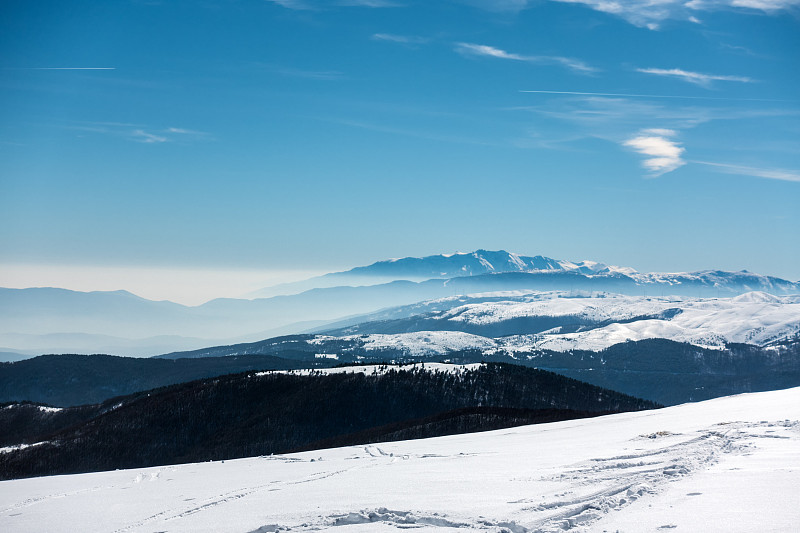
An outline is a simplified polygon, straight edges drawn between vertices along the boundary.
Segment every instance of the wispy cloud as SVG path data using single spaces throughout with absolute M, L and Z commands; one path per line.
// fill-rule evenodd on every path
M 464 3 L 478 7 L 489 11 L 500 12 L 509 12 L 516 13 L 526 8 L 532 2 L 529 0 L 460 0 Z
M 343 73 L 339 71 L 329 70 L 312 70 L 289 67 L 268 66 L 267 65 L 263 67 L 269 71 L 282 76 L 288 77 L 303 78 L 315 80 L 331 81 L 343 79 L 345 77 Z
M 302 0 L 266 0 L 279 5 L 285 8 L 290 9 L 301 10 L 312 9 L 312 6 L 308 3 Z
M 767 12 L 771 12 L 789 9 L 793 7 L 800 6 L 800 0 L 691 0 L 685 4 L 688 8 L 700 10 L 708 10 L 717 9 L 724 7 L 745 8 Z
M 182 128 L 169 127 L 164 131 L 167 133 L 180 135 L 195 136 L 207 136 L 209 133 L 199 131 Z
M 210 137 L 208 133 L 200 131 L 182 128 L 172 127 L 167 128 L 158 130 L 146 130 L 141 128 L 133 130 L 130 135 L 132 139 L 138 142 L 146 143 L 150 144 L 154 143 L 175 142 L 194 140 Z
M 131 133 L 132 138 L 138 142 L 147 143 L 160 143 L 167 142 L 169 138 L 159 135 L 153 133 L 149 133 L 141 129 L 137 129 L 132 132 Z
M 429 41 L 429 39 L 416 36 L 409 36 L 392 34 L 382 33 L 376 33 L 371 36 L 372 40 L 391 42 L 403 44 L 423 44 Z
M 212 137 L 206 132 L 184 128 L 175 127 L 155 128 L 140 124 L 96 121 L 90 122 L 74 123 L 65 127 L 70 130 L 112 136 L 146 144 L 158 144 L 172 142 L 182 142 L 204 140 L 208 140 Z
M 464 55 L 479 56 L 541 64 L 557 64 L 581 73 L 592 73 L 597 71 L 597 69 L 589 66 L 579 60 L 571 58 L 558 56 L 540 56 L 524 55 L 512 53 L 492 46 L 461 42 L 463 43 L 456 43 L 456 51 Z
M 781 118 L 800 115 L 800 110 L 787 106 L 746 108 L 740 106 L 677 105 L 665 101 L 620 97 L 571 95 L 565 97 L 537 102 L 529 106 L 519 106 L 513 109 L 529 111 L 567 123 L 573 124 L 588 132 L 593 136 L 617 142 L 628 136 L 631 130 L 639 130 L 656 121 L 670 129 L 682 130 L 713 121 L 729 120 Z
M 367 7 L 374 8 L 397 7 L 402 5 L 390 0 L 339 0 L 334 2 L 322 0 L 266 0 L 288 9 L 299 10 L 311 10 L 328 8 L 333 7 Z
M 625 93 L 607 93 L 589 92 L 567 91 L 533 90 L 520 90 L 521 93 L 549 94 L 558 95 L 583 96 L 619 97 L 634 98 L 678 99 L 720 100 L 718 101 L 745 101 L 768 102 L 786 102 L 790 100 L 752 98 L 714 97 L 708 96 L 672 95 L 635 94 Z
M 758 168 L 731 164 L 727 164 L 704 161 L 692 161 L 692 162 L 712 167 L 716 170 L 723 173 L 750 176 L 759 178 L 770 179 L 794 182 L 800 182 L 800 171 L 782 169 L 766 168 Z
M 565 3 L 582 4 L 595 10 L 618 16 L 635 25 L 655 30 L 659 28 L 660 23 L 669 19 L 678 19 L 696 22 L 694 15 L 697 11 L 711 11 L 737 9 L 745 11 L 758 11 L 766 13 L 774 13 L 800 6 L 800 0 L 693 0 L 689 1 L 683 0 L 550 0 Z
M 25 68 L 13 69 L 16 70 L 116 70 L 116 67 L 23 67 Z
M 456 43 L 456 48 L 460 53 L 506 59 L 522 61 L 529 60 L 526 56 L 507 52 L 503 50 L 490 46 L 466 43 Z
M 676 136 L 675 130 L 658 128 L 641 130 L 638 135 L 621 143 L 626 147 L 630 148 L 646 157 L 642 164 L 652 177 L 656 177 L 672 171 L 686 163 L 681 157 L 685 149 L 669 138 Z
M 388 0 L 340 0 L 340 4 L 344 6 L 357 6 L 378 8 L 393 7 L 401 7 L 403 4 Z
M 751 83 L 755 81 L 749 77 L 726 75 L 709 74 L 694 72 L 676 68 L 671 69 L 651 68 L 639 68 L 636 72 L 668 77 L 674 77 L 682 80 L 691 83 L 705 87 L 709 87 L 714 81 L 729 81 L 736 82 Z

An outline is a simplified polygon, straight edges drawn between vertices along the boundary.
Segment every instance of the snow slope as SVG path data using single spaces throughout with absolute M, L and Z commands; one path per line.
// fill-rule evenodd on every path
M 0 529 L 5 531 L 170 532 L 222 531 L 256 532 L 333 530 L 339 532 L 389 532 L 412 528 L 425 532 L 625 531 L 629 532 L 696 531 L 712 532 L 793 531 L 800 520 L 800 388 L 736 396 L 662 409 L 474 434 L 218 462 L 0 482 Z
M 526 317 L 547 316 L 572 316 L 594 321 L 614 321 L 606 326 L 576 333 L 561 334 L 558 330 L 539 335 L 503 340 L 500 344 L 507 349 L 513 350 L 521 342 L 525 349 L 532 347 L 560 351 L 574 349 L 601 350 L 619 342 L 652 338 L 662 338 L 704 346 L 716 347 L 729 343 L 745 343 L 761 345 L 789 339 L 800 333 L 800 298 L 793 296 L 779 297 L 757 291 L 730 298 L 718 298 L 640 297 L 608 294 L 597 297 L 565 297 L 566 293 L 541 293 L 503 301 L 483 302 L 458 306 L 431 318 L 458 323 L 489 324 Z M 664 312 L 679 310 L 676 314 Z
M 800 333 L 800 296 L 779 297 L 761 292 L 752 292 L 729 298 L 651 297 L 610 294 L 576 294 L 559 291 L 542 292 L 488 293 L 434 300 L 417 305 L 422 310 L 439 307 L 445 309 L 405 319 L 409 327 L 415 327 L 417 318 L 425 318 L 428 330 L 403 333 L 367 333 L 348 335 L 319 335 L 308 341 L 324 350 L 336 350 L 347 344 L 350 350 L 366 351 L 397 350 L 409 356 L 444 356 L 454 351 L 473 349 L 491 353 L 499 350 L 512 353 L 546 349 L 555 351 L 584 350 L 598 351 L 623 342 L 659 338 L 711 348 L 722 348 L 728 343 L 744 343 L 762 346 L 792 339 Z M 502 323 L 551 316 L 566 327 L 584 323 L 577 332 L 563 333 L 563 327 L 555 327 L 548 330 L 493 338 L 463 331 L 482 326 L 487 328 Z M 358 330 L 359 325 L 341 331 Z

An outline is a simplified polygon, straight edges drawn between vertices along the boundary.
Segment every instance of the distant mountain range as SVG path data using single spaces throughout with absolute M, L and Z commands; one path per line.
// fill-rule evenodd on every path
M 478 250 L 474 252 L 433 255 L 419 258 L 411 257 L 379 261 L 367 266 L 356 267 L 347 271 L 330 273 L 307 280 L 263 288 L 247 296 L 255 298 L 263 298 L 281 295 L 293 294 L 314 288 L 332 287 L 346 285 L 353 286 L 382 284 L 397 280 L 420 281 L 513 272 L 575 272 L 588 275 L 617 273 L 630 274 L 637 273 L 634 269 L 623 267 L 615 267 L 591 261 L 574 262 L 554 259 L 542 256 L 524 256 L 504 251 Z
M 322 329 L 334 324 L 356 324 L 352 317 L 391 308 L 412 306 L 418 302 L 471 294 L 504 291 L 565 291 L 575 294 L 612 293 L 639 296 L 730 297 L 754 290 L 774 295 L 800 294 L 800 283 L 746 272 L 706 271 L 674 274 L 640 273 L 626 267 L 611 267 L 590 261 L 572 262 L 537 256 L 528 257 L 502 251 L 492 252 L 480 250 L 472 253 L 389 260 L 292 284 L 286 284 L 260 291 L 274 296 L 251 299 L 216 299 L 199 306 L 189 307 L 166 301 L 149 301 L 124 291 L 86 293 L 52 288 L 0 289 L 0 352 L 22 353 L 32 355 L 40 353 L 111 353 L 122 355 L 142 356 L 214 345 L 253 341 L 279 335 Z

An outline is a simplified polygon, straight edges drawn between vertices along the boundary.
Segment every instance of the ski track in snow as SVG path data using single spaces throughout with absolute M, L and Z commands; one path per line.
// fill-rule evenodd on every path
M 660 520 L 649 529 L 637 528 L 622 531 L 660 531 L 690 519 L 687 531 L 709 530 L 702 516 L 686 517 L 678 508 L 672 514 L 663 499 L 676 492 L 694 502 L 710 501 L 708 510 L 742 507 L 753 520 L 781 519 L 790 524 L 800 522 L 800 506 L 769 507 L 772 501 L 795 494 L 800 482 L 800 393 L 799 389 L 737 396 L 658 410 L 431 439 L 385 443 L 229 461 L 0 482 L 0 530 L 14 532 L 68 530 L 91 532 L 223 531 L 261 533 L 284 531 L 388 532 L 410 529 L 443 533 L 472 531 L 520 533 L 570 531 L 604 531 L 609 520 Z M 721 485 L 736 484 L 741 473 L 759 478 L 768 489 L 754 504 L 735 492 L 715 491 L 714 484 L 703 480 L 712 475 Z M 738 531 L 750 531 L 754 525 L 744 521 Z M 775 526 L 758 530 L 791 530 Z

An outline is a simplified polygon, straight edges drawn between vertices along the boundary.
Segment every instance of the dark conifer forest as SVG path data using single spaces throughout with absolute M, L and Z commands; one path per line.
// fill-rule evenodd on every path
M 475 370 L 451 373 L 425 371 L 418 367 L 392 368 L 374 374 L 352 373 L 298 375 L 279 373 L 243 373 L 173 385 L 110 400 L 98 405 L 52 410 L 33 405 L 8 405 L 0 409 L 0 427 L 9 428 L 3 437 L 3 445 L 16 447 L 0 455 L 0 476 L 4 479 L 237 458 L 325 447 L 442 435 L 658 407 L 655 403 L 596 387 L 550 372 L 507 364 L 486 364 Z

